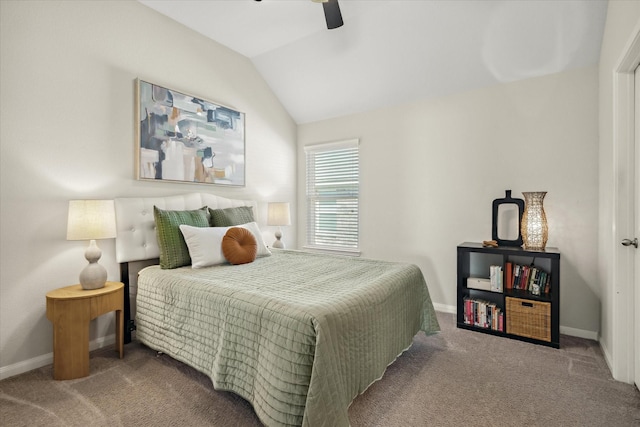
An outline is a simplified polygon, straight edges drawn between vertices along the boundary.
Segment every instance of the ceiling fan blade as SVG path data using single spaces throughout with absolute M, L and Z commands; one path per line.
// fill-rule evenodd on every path
M 329 29 L 334 29 L 339 27 L 343 25 L 343 21 L 339 5 L 337 0 L 329 0 L 322 3 L 324 11 L 327 27 Z

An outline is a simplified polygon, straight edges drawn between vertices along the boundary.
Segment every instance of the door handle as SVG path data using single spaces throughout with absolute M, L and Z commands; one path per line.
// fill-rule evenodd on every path
M 623 239 L 621 243 L 622 243 L 623 246 L 632 246 L 632 245 L 636 248 L 638 248 L 638 238 L 634 238 L 633 240 L 627 239 Z

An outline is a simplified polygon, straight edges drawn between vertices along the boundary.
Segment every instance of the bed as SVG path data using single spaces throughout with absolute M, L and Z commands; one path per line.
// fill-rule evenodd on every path
M 185 363 L 209 376 L 216 389 L 234 392 L 250 402 L 260 420 L 267 426 L 349 426 L 348 408 L 353 399 L 384 374 L 386 367 L 411 345 L 414 335 L 420 331 L 429 334 L 437 332 L 439 327 L 422 273 L 415 265 L 297 251 L 273 249 L 245 264 L 235 265 L 224 263 L 202 268 L 193 268 L 189 265 L 168 269 L 156 265 L 146 266 L 140 271 L 131 293 L 135 298 L 136 340 Z M 208 206 L 214 209 L 243 206 L 256 207 L 255 202 L 227 199 L 205 193 L 192 193 L 187 195 L 158 198 L 130 198 L 116 199 L 117 232 L 116 247 L 117 258 L 123 267 L 123 280 L 129 280 L 129 262 L 158 259 L 160 251 L 155 234 L 154 206 L 164 209 L 187 210 Z

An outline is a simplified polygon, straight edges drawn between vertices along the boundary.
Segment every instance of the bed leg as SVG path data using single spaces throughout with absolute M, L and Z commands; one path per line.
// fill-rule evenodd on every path
M 134 321 L 131 317 L 130 302 L 130 296 L 129 273 L 128 263 L 120 263 L 121 282 L 124 284 L 124 343 L 126 344 L 131 342 L 131 331 L 135 330 L 135 326 Z

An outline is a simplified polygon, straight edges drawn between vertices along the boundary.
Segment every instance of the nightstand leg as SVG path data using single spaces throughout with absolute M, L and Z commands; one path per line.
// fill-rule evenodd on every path
M 54 338 L 54 380 L 66 380 L 84 377 L 89 375 L 89 329 L 90 315 L 88 305 L 79 305 L 69 301 L 59 301 L 55 303 Z

